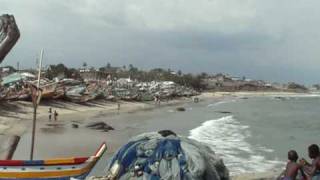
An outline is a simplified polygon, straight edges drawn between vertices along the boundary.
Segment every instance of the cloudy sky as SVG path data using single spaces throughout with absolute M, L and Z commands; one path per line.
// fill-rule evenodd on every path
M 146 69 L 157 67 L 168 68 L 185 72 L 203 72 L 214 73 L 223 72 L 258 79 L 283 82 L 290 81 L 304 82 L 308 84 L 320 82 L 320 10 L 320 1 L 316 0 L 76 0 L 30 0 L 26 1 L 16 0 L 0 0 L 0 14 L 7 13 L 14 14 L 21 32 L 21 38 L 18 43 L 7 57 L 4 63 L 14 65 L 19 61 L 24 68 L 34 66 L 36 57 L 41 48 L 45 49 L 45 64 L 63 63 L 70 67 L 80 67 L 84 61 L 95 67 L 105 65 L 109 62 L 113 65 L 118 66 L 131 64 Z

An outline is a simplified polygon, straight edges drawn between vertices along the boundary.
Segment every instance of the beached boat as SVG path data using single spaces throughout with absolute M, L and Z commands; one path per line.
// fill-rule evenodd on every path
M 30 98 L 30 93 L 28 89 L 23 89 L 21 90 L 9 90 L 6 95 L 3 99 L 6 100 L 10 101 L 19 100 L 26 100 Z
M 40 98 L 45 99 L 50 99 L 54 96 L 56 95 L 57 83 L 50 83 L 52 84 L 47 84 L 43 86 L 39 87 L 42 89 L 42 97 Z
M 55 93 L 53 97 L 52 95 L 52 99 L 63 99 L 65 96 L 65 89 L 64 91 L 63 87 L 58 87 L 60 88 L 57 88 Z
M 66 99 L 74 103 L 85 103 L 93 99 L 93 97 L 89 95 L 85 95 L 77 96 L 68 95 L 67 97 L 66 95 Z
M 65 158 L 61 159 L 37 160 L 30 161 L 16 160 L 0 160 L 0 180 L 20 179 L 29 180 L 33 179 L 40 180 L 69 180 L 74 178 L 79 179 L 85 179 L 86 177 L 91 171 L 97 162 L 105 152 L 107 148 L 104 142 L 97 151 L 96 154 L 90 157 Z
M 0 89 L 0 101 L 5 99 L 6 95 L 7 97 L 8 91 L 6 89 Z

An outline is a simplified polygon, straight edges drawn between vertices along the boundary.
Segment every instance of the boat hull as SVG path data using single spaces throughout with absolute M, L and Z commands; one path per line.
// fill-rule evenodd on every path
M 76 178 L 77 179 L 85 179 L 86 177 L 91 171 L 97 162 L 102 156 L 106 149 L 106 145 L 102 144 L 95 155 L 90 157 L 68 158 L 59 159 L 43 160 L 30 161 L 10 160 L 0 160 L 0 180 L 8 180 L 12 179 L 27 180 L 35 179 L 36 180 L 68 180 Z

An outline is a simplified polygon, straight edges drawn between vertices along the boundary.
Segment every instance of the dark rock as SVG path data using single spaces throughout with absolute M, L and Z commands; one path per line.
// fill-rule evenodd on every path
M 94 123 L 90 123 L 87 125 L 85 126 L 88 128 L 96 130 L 101 130 L 106 132 L 110 130 L 114 130 L 114 129 L 113 127 L 109 125 L 104 122 L 92 122 Z
M 242 97 L 239 99 L 250 99 L 247 97 Z
M 183 107 L 177 107 L 176 110 L 179 111 L 185 111 L 187 110 Z
M 77 124 L 72 124 L 72 128 L 79 128 L 79 125 Z
M 231 114 L 233 112 L 225 111 L 216 111 L 216 112 L 224 114 Z

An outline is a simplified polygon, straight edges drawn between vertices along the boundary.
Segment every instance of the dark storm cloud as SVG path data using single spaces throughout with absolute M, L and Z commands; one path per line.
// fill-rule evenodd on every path
M 142 0 L 138 1 L 120 0 L 101 1 L 97 0 L 82 0 L 78 1 L 64 0 L 32 0 L 28 1 L 8 0 L 2 0 L 0 8 L 0 12 L 14 14 L 19 25 L 22 36 L 17 45 L 7 58 L 4 64 L 14 64 L 18 61 L 25 67 L 34 66 L 36 57 L 41 48 L 45 49 L 45 64 L 64 62 L 67 66 L 78 67 L 85 61 L 91 66 L 101 66 L 109 62 L 114 65 L 132 64 L 147 69 L 159 66 L 164 68 L 179 69 L 185 72 L 199 72 L 206 71 L 210 73 L 225 72 L 236 75 L 275 81 L 291 81 L 296 80 L 300 82 L 313 83 L 318 81 L 320 63 L 319 59 L 320 55 L 319 47 L 320 33 L 317 21 L 320 17 L 320 12 L 316 9 L 320 4 L 317 0 L 306 1 L 290 0 L 279 1 L 275 0 L 266 1 L 242 0 L 201 0 L 193 1 L 173 0 L 169 1 L 153 0 Z

